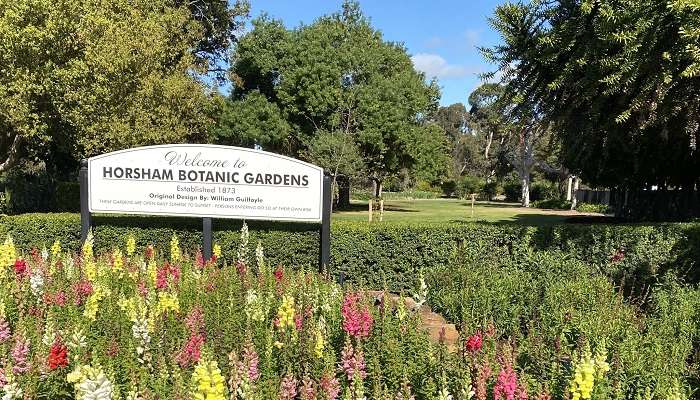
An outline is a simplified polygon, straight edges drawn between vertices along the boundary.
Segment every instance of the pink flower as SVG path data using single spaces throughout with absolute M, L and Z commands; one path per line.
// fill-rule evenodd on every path
M 12 370 L 15 375 L 22 374 L 29 371 L 30 367 L 28 363 L 29 347 L 29 340 L 23 340 L 19 337 L 16 341 L 11 354 L 14 364 Z
M 9 339 L 11 335 L 11 332 L 9 324 L 6 320 L 2 319 L 0 319 L 0 344 L 3 343 Z
M 204 268 L 205 264 L 205 260 L 204 260 L 202 252 L 198 249 L 195 256 L 195 261 L 196 265 L 200 270 Z
M 280 386 L 279 400 L 294 400 L 297 394 L 297 381 L 293 375 L 287 374 L 282 380 Z
M 473 354 L 481 350 L 483 342 L 483 337 L 481 331 L 477 331 L 476 333 L 468 337 L 465 344 L 466 350 Z
M 361 351 L 355 351 L 355 350 L 349 340 L 347 340 L 341 354 L 341 369 L 346 375 L 348 380 L 352 382 L 356 379 L 362 380 L 366 377 L 364 356 Z
M 6 376 L 3 368 L 0 368 L 0 388 L 4 387 L 8 382 L 7 383 L 7 378 Z
M 253 343 L 249 341 L 244 347 L 242 357 L 244 366 L 247 365 L 247 371 L 249 380 L 253 382 L 260 378 L 260 372 L 258 367 L 259 361 L 259 357 L 256 351 Z
M 189 339 L 182 350 L 177 354 L 176 359 L 177 363 L 183 368 L 186 368 L 196 363 L 200 360 L 201 356 L 201 349 L 204 342 L 204 338 L 201 334 L 198 333 L 191 335 Z
M 336 400 L 336 399 L 340 392 L 340 383 L 336 377 L 328 374 L 324 374 L 321 378 L 319 385 L 327 400 Z
M 73 290 L 75 297 L 75 304 L 78 305 L 82 304 L 89 295 L 93 293 L 93 289 L 91 283 L 86 280 L 82 280 L 77 282 L 73 285 Z
M 313 380 L 307 376 L 305 376 L 302 381 L 302 384 L 300 394 L 301 400 L 316 400 L 316 393 L 315 389 L 313 385 Z
M 487 382 L 491 375 L 492 371 L 487 361 L 485 363 L 478 367 L 477 377 L 474 390 L 475 390 L 475 396 L 477 400 L 486 400 L 487 396 Z
M 373 323 L 373 318 L 369 308 L 362 305 L 361 302 L 361 297 L 359 293 L 355 293 L 349 292 L 345 298 L 341 310 L 343 318 L 343 329 L 350 335 L 359 339 L 369 336 Z
M 204 328 L 204 315 L 201 306 L 195 305 L 188 314 L 185 319 L 185 325 L 188 327 L 190 334 L 201 333 Z
M 625 250 L 623 249 L 618 249 L 615 254 L 611 257 L 610 261 L 613 262 L 619 262 L 623 260 L 625 256 Z
M 516 391 L 518 390 L 517 376 L 511 365 L 508 364 L 501 367 L 494 390 L 494 400 L 499 400 L 503 399 L 508 400 L 515 400 Z

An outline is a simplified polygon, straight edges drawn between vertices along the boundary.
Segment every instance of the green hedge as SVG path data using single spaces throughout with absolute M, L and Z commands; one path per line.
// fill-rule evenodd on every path
M 332 230 L 331 269 L 335 273 L 343 271 L 351 281 L 361 282 L 371 287 L 379 287 L 386 283 L 392 290 L 414 287 L 418 271 L 447 266 L 457 247 L 473 247 L 489 251 L 504 248 L 509 257 L 516 258 L 535 249 L 561 249 L 571 256 L 588 262 L 599 270 L 621 282 L 650 281 L 671 269 L 684 279 L 695 282 L 700 281 L 700 224 L 618 225 L 598 225 L 576 224 L 545 227 L 536 227 L 513 224 L 468 223 L 462 224 L 369 224 L 365 222 L 333 222 Z M 95 220 L 95 246 L 97 250 L 123 245 L 129 233 L 133 234 L 141 247 L 151 243 L 158 248 L 167 249 L 173 233 L 177 234 L 184 249 L 195 250 L 201 243 L 201 219 L 121 216 L 97 216 Z M 317 225 L 256 222 L 249 222 L 252 248 L 260 239 L 271 262 L 299 266 L 315 267 L 318 257 L 318 229 Z M 58 213 L 54 214 L 26 214 L 15 216 L 0 216 L 0 237 L 10 232 L 19 248 L 48 247 L 57 239 L 72 250 L 78 248 L 80 227 L 78 214 Z M 214 225 L 214 238 L 228 257 L 234 256 L 238 245 L 240 221 L 215 220 Z

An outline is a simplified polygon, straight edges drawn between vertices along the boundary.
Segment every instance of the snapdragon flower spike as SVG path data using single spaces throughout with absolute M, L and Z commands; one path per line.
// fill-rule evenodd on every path
M 53 344 L 51 346 L 47 362 L 49 370 L 53 370 L 66 367 L 68 364 L 68 351 L 67 346 L 62 343 L 60 337 L 57 337 Z
M 11 330 L 8 322 L 4 319 L 0 319 L 0 344 L 6 342 L 11 336 Z
M 465 348 L 469 353 L 474 354 L 481 350 L 483 343 L 483 337 L 481 331 L 477 331 L 476 333 L 468 337 L 465 343 Z
M 30 366 L 28 361 L 29 349 L 29 340 L 24 340 L 21 338 L 17 338 L 11 354 L 14 363 L 13 365 L 12 372 L 16 375 L 22 374 L 30 370 Z
M 356 380 L 363 380 L 366 376 L 364 356 L 361 351 L 356 351 L 353 347 L 349 340 L 347 340 L 341 354 L 341 365 L 342 371 L 346 374 L 348 381 L 353 382 Z
M 295 400 L 297 393 L 297 380 L 293 375 L 287 374 L 282 380 L 280 384 L 279 400 Z
M 349 335 L 359 339 L 368 337 L 371 331 L 373 323 L 373 318 L 369 308 L 362 305 L 360 293 L 347 293 L 342 306 L 341 311 L 343 319 L 343 328 Z

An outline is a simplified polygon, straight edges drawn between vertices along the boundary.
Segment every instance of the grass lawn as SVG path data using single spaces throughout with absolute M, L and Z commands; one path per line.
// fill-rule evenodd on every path
M 590 215 L 569 211 L 546 210 L 531 208 L 525 208 L 513 203 L 487 202 L 476 202 L 473 218 L 471 212 L 471 204 L 470 200 L 445 199 L 424 199 L 420 200 L 385 200 L 383 222 L 389 223 L 394 222 L 464 222 L 477 221 L 500 222 L 515 222 L 530 225 L 543 225 L 564 223 L 579 218 L 585 218 Z M 349 221 L 368 221 L 368 205 L 366 201 L 353 201 L 349 210 L 341 211 L 333 214 L 334 220 Z M 376 211 L 373 220 L 378 220 L 380 214 Z

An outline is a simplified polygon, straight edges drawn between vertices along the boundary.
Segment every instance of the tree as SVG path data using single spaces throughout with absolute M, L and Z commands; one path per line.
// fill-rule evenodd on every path
M 440 145 L 417 146 L 414 140 L 436 139 L 437 135 L 427 122 L 436 113 L 439 91 L 435 83 L 427 84 L 423 75 L 415 71 L 406 50 L 402 45 L 384 41 L 381 34 L 371 26 L 355 2 L 344 2 L 341 12 L 319 18 L 314 23 L 289 30 L 280 22 L 263 16 L 253 21 L 253 29 L 238 42 L 234 51 L 231 75 L 234 86 L 231 97 L 236 101 L 242 101 L 252 92 L 257 91 L 278 107 L 292 129 L 287 141 L 287 154 L 309 158 L 313 162 L 322 162 L 310 148 L 315 142 L 345 144 L 354 143 L 364 162 L 362 170 L 380 182 L 406 168 L 413 170 L 418 165 L 433 167 L 419 161 L 431 157 L 425 152 L 440 149 Z M 336 139 L 337 135 L 346 135 L 346 138 Z M 318 141 L 316 136 L 326 136 Z
M 0 0 L 0 106 L 0 172 L 6 171 L 24 158 L 45 161 L 49 169 L 76 170 L 77 159 L 131 146 L 171 142 L 204 141 L 214 108 L 209 90 L 194 75 L 206 72 L 194 51 L 206 40 L 205 30 L 186 6 L 177 6 L 166 0 L 111 0 L 100 2 L 81 0 Z
M 700 153 L 696 148 L 700 129 L 700 11 L 695 0 L 584 0 L 573 2 L 541 2 L 509 4 L 498 7 L 492 22 L 503 38 L 503 44 L 484 51 L 486 56 L 498 65 L 507 83 L 506 90 L 512 97 L 520 99 L 519 107 L 537 110 L 537 117 L 551 124 L 560 140 L 564 164 L 593 185 L 634 189 L 657 187 L 693 190 L 700 182 Z

